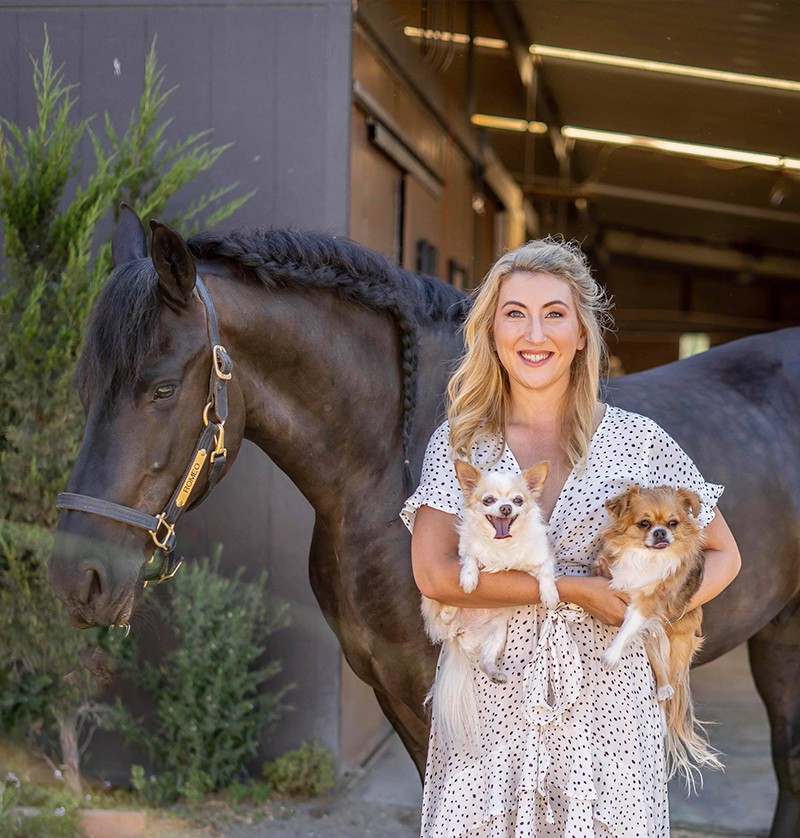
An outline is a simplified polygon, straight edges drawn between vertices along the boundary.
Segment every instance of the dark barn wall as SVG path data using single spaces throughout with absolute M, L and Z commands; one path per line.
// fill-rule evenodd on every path
M 165 86 L 181 85 L 171 98 L 165 115 L 176 117 L 168 135 L 174 139 L 211 127 L 215 144 L 236 141 L 211 170 L 179 196 L 182 206 L 203 192 L 239 179 L 242 190 L 258 189 L 256 196 L 230 220 L 232 225 L 293 226 L 346 235 L 348 220 L 350 87 L 351 79 L 351 0 L 253 0 L 246 5 L 229 6 L 219 2 L 172 2 L 159 4 L 130 0 L 124 5 L 97 1 L 14 3 L 0 0 L 0 114 L 27 127 L 35 115 L 29 55 L 41 56 L 45 23 L 57 64 L 65 61 L 66 80 L 80 82 L 77 114 L 99 114 L 94 127 L 102 132 L 102 112 L 107 109 L 119 128 L 124 128 L 141 92 L 144 58 L 156 33 L 159 62 L 167 65 Z M 314 735 L 338 754 L 342 660 L 336 640 L 323 619 L 308 584 L 307 558 L 314 512 L 290 481 L 254 446 L 247 442 L 230 473 L 201 508 L 182 520 L 180 544 L 188 561 L 224 543 L 223 564 L 230 571 L 244 563 L 250 579 L 264 566 L 270 571 L 272 592 L 291 603 L 293 627 L 274 637 L 267 654 L 281 658 L 285 670 L 280 679 L 298 684 L 289 699 L 296 708 L 261 747 L 260 757 L 271 757 Z M 130 755 L 113 736 L 100 732 L 92 744 L 88 769 L 103 767 L 111 780 L 127 778 Z M 163 640 L 152 627 L 138 626 L 142 645 L 155 656 Z M 147 709 L 131 684 L 127 697 L 135 712 Z M 92 160 L 88 138 L 82 148 L 83 160 Z

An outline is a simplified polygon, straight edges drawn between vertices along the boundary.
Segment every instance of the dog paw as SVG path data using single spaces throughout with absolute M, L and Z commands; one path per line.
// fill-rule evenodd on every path
M 464 569 L 460 575 L 460 586 L 464 591 L 466 593 L 470 593 L 474 591 L 477 586 L 479 578 L 479 570 Z
M 608 650 L 601 655 L 601 665 L 604 670 L 609 671 L 616 669 L 620 661 L 619 655 Z
M 669 700 L 674 694 L 674 688 L 668 684 L 657 689 L 657 699 L 659 702 Z
M 508 679 L 508 675 L 504 672 L 498 669 L 490 672 L 486 673 L 491 680 L 495 683 L 501 684 L 506 683 Z
M 555 610 L 558 606 L 560 599 L 557 591 L 553 592 L 541 592 L 541 600 L 548 610 Z
M 440 610 L 439 618 L 444 625 L 449 625 L 457 614 L 458 610 L 456 607 L 450 606 L 445 606 Z

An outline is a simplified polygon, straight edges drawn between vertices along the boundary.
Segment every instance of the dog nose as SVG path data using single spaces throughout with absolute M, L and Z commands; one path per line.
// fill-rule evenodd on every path
M 508 504 L 501 506 L 499 510 L 502 516 L 507 517 L 511 516 L 512 510 L 512 506 Z
M 652 535 L 653 539 L 658 541 L 666 540 L 667 531 L 663 528 L 658 528 L 653 530 Z

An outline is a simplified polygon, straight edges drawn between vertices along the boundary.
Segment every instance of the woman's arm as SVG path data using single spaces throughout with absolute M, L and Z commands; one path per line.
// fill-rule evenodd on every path
M 714 598 L 731 583 L 738 573 L 741 566 L 741 558 L 734 538 L 721 512 L 715 507 L 715 516 L 706 527 L 705 570 L 703 580 L 700 587 L 687 605 L 686 612 L 690 611 Z M 571 577 L 569 581 L 578 590 L 573 590 L 570 595 L 574 596 L 576 601 L 608 625 L 621 625 L 625 612 L 624 607 L 620 613 L 619 603 L 615 603 L 609 597 L 613 592 L 604 590 L 593 580 L 580 577 Z M 598 578 L 604 580 L 607 586 L 610 575 L 607 566 L 601 559 L 601 569 L 604 575 Z M 605 618 L 601 613 L 597 611 L 605 611 Z
M 706 539 L 704 576 L 700 587 L 687 605 L 687 612 L 711 600 L 729 585 L 737 575 L 741 567 L 741 559 L 737 544 L 728 526 L 719 509 L 714 507 L 715 516 L 705 528 Z
M 532 605 L 541 602 L 538 581 L 527 573 L 513 570 L 494 573 L 480 573 L 478 587 L 471 594 L 466 594 L 459 585 L 460 568 L 458 552 L 458 536 L 455 528 L 458 517 L 424 505 L 417 510 L 412 539 L 412 564 L 415 581 L 421 593 L 444 604 L 458 607 L 491 608 Z M 622 625 L 628 600 L 625 595 L 609 590 L 609 580 L 602 577 L 583 577 L 566 575 L 557 578 L 556 583 L 562 601 L 573 602 L 580 605 L 607 625 Z
M 460 568 L 458 552 L 457 516 L 423 505 L 416 513 L 412 538 L 412 565 L 415 581 L 421 593 L 444 604 L 458 607 L 491 608 L 528 605 L 540 602 L 538 581 L 526 572 L 512 570 L 493 573 L 480 573 L 477 588 L 467 595 L 459 585 Z

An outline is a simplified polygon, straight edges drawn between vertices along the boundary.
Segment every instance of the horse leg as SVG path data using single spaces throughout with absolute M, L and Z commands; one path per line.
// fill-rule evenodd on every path
M 769 838 L 793 838 L 800 835 L 800 598 L 795 598 L 768 624 L 748 641 L 750 664 L 757 688 L 766 706 L 771 726 L 772 755 L 779 787 L 779 797 Z
M 421 780 L 424 779 L 429 733 L 429 725 L 418 718 L 405 704 L 381 690 L 375 689 L 375 694 L 382 710 L 389 720 L 415 764 Z

